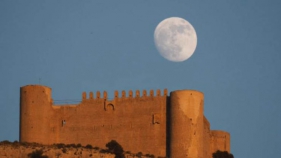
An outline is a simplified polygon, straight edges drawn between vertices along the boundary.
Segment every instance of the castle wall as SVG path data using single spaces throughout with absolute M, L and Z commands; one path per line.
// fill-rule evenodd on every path
M 20 98 L 20 142 L 35 142 L 44 144 L 63 143 L 68 144 L 79 143 L 83 145 L 90 144 L 101 148 L 105 148 L 105 144 L 112 140 L 115 140 L 122 145 L 125 150 L 134 153 L 139 152 L 153 154 L 156 156 L 168 156 L 174 158 L 180 157 L 193 158 L 212 158 L 212 154 L 218 150 L 230 152 L 230 137 L 229 133 L 222 131 L 210 131 L 210 122 L 204 117 L 203 110 L 204 99 L 203 93 L 192 90 L 183 90 L 171 92 L 169 97 L 166 90 L 163 91 L 157 90 L 155 95 L 152 90 L 148 93 L 144 90 L 141 94 L 138 89 L 133 96 L 133 91 L 129 91 L 128 96 L 124 90 L 120 94 L 116 91 L 112 100 L 108 100 L 107 92 L 100 93 L 98 90 L 95 94 L 91 92 L 87 95 L 84 91 L 82 94 L 82 99 L 81 103 L 72 105 L 53 105 L 50 88 L 38 85 L 30 85 L 21 87 Z
M 121 144 L 126 151 L 148 153 L 156 155 L 165 156 L 166 154 L 166 101 L 167 95 L 160 95 L 160 91 L 158 91 L 155 97 L 152 90 L 148 96 L 147 96 L 145 91 L 140 97 L 140 92 L 136 90 L 136 96 L 133 97 L 132 92 L 129 92 L 129 97 L 123 94 L 121 97 L 115 96 L 114 100 L 107 100 L 107 95 L 105 92 L 102 99 L 98 91 L 95 98 L 91 92 L 89 98 L 87 98 L 84 92 L 82 96 L 83 100 L 80 104 L 71 106 L 53 106 L 54 117 L 51 120 L 53 128 L 54 129 L 52 133 L 55 139 L 54 143 L 80 143 L 84 145 L 91 144 L 104 148 L 106 143 L 111 140 L 115 140 Z

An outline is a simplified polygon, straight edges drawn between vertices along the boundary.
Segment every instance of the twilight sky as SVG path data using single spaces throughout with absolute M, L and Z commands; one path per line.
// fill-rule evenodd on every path
M 181 89 L 194 89 L 203 92 L 205 96 L 205 105 L 204 112 L 211 124 L 211 129 L 218 129 L 230 132 L 231 136 L 231 151 L 236 158 L 254 158 L 277 157 L 281 155 L 281 82 L 281 19 L 281 0 L 237 0 L 233 1 L 219 0 L 215 1 L 205 0 L 200 1 L 192 0 L 175 0 L 133 1 L 129 0 L 111 1 L 103 1 L 85 0 L 81 1 L 63 0 L 25 0 L 0 0 L 0 135 L 0 140 L 8 140 L 13 141 L 19 139 L 19 87 L 29 84 L 41 84 L 51 87 L 53 91 L 52 95 L 54 100 L 67 100 L 68 103 L 79 100 L 83 91 L 108 91 L 109 98 L 113 98 L 114 90 L 138 90 L 162 89 L 166 88 L 170 91 Z M 186 61 L 178 63 L 171 62 L 165 59 L 158 53 L 154 43 L 153 34 L 155 28 L 159 22 L 166 18 L 175 16 L 183 18 L 189 21 L 196 30 L 198 39 L 197 48 L 192 57 Z

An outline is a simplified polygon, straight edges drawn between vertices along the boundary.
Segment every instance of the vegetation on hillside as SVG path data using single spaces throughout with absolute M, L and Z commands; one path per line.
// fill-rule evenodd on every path
M 42 149 L 40 150 L 36 150 L 28 154 L 28 157 L 31 158 L 48 158 L 48 156 L 44 155 L 43 154 L 43 150 Z
M 112 140 L 105 145 L 107 149 L 101 149 L 98 147 L 93 147 L 93 146 L 89 144 L 85 146 L 83 146 L 80 144 L 68 144 L 60 143 L 49 145 L 45 145 L 37 143 L 20 142 L 16 141 L 12 142 L 5 140 L 0 142 L 0 146 L 2 145 L 4 146 L 8 145 L 13 147 L 18 148 L 21 146 L 28 148 L 32 148 L 33 150 L 32 152 L 28 154 L 28 158 L 48 158 L 48 156 L 44 154 L 44 150 L 42 149 L 51 148 L 59 149 L 62 151 L 55 156 L 59 157 L 62 153 L 67 153 L 67 149 L 70 148 L 79 148 L 90 149 L 98 151 L 100 153 L 105 153 L 114 154 L 116 158 L 125 158 L 125 154 L 127 155 L 131 155 L 135 156 L 139 158 L 143 157 L 150 158 L 155 158 L 155 156 L 151 154 L 143 154 L 142 152 L 134 153 L 136 154 L 129 152 L 131 151 L 124 151 L 122 146 L 116 141 Z M 88 157 L 92 157 L 91 153 Z
M 80 144 L 67 144 L 59 143 L 51 145 L 44 145 L 37 143 L 18 142 L 18 141 L 11 142 L 6 140 L 0 142 L 0 146 L 3 145 L 10 145 L 16 148 L 23 146 L 29 148 L 35 149 L 35 147 L 50 147 L 54 148 L 61 149 L 63 153 L 66 153 L 66 148 L 80 148 L 91 149 L 99 151 L 101 153 L 110 153 L 115 155 L 115 158 L 125 158 L 125 153 L 131 155 L 133 155 L 139 158 L 143 156 L 147 157 L 148 158 L 155 158 L 155 156 L 151 154 L 144 154 L 141 152 L 134 154 L 129 151 L 124 152 L 123 148 L 117 141 L 113 140 L 112 140 L 105 145 L 108 149 L 101 149 L 98 147 L 93 147 L 93 146 L 89 144 L 85 146 L 83 146 Z M 28 154 L 28 158 L 48 158 L 48 156 L 44 155 L 44 151 L 41 149 L 37 149 Z M 234 158 L 233 154 L 229 153 L 226 151 L 219 151 L 219 150 L 211 155 L 214 158 Z M 92 156 L 91 154 L 90 157 Z
M 234 156 L 230 153 L 229 153 L 226 151 L 220 151 L 218 150 L 217 152 L 213 153 L 213 158 L 234 158 Z
M 107 147 L 109 152 L 115 154 L 115 158 L 125 158 L 124 153 L 124 151 L 122 147 L 117 141 L 113 140 L 112 140 L 106 144 L 106 148 Z

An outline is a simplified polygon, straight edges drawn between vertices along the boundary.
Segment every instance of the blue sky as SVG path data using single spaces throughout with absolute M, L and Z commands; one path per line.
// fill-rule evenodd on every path
M 181 89 L 195 89 L 203 92 L 205 96 L 205 115 L 211 123 L 211 128 L 225 130 L 231 133 L 231 152 L 238 158 L 254 158 L 277 157 L 281 155 L 281 99 L 280 95 L 281 85 L 281 43 L 281 19 L 281 2 L 277 0 L 243 0 L 227 1 L 223 0 L 211 1 L 179 0 L 169 1 L 165 0 L 145 1 L 95 1 L 91 0 L 77 1 L 67 0 L 31 1 L 1 0 L 0 5 L 0 129 L 0 140 L 18 140 L 19 124 L 19 87 L 29 84 L 41 84 L 51 87 L 54 100 L 63 100 L 68 99 L 79 100 L 83 91 L 107 91 L 112 99 L 114 90 L 138 90 L 162 89 L 166 88 L 170 91 Z M 186 61 L 178 63 L 168 61 L 159 54 L 154 44 L 153 34 L 155 28 L 159 22 L 166 18 L 175 16 L 183 18 L 189 21 L 196 30 L 198 41 L 196 50 L 192 57 Z

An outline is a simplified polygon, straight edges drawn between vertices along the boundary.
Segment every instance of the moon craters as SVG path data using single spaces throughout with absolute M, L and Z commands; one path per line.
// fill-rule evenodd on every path
M 196 33 L 194 29 L 190 23 L 185 20 L 181 18 L 175 17 L 170 18 L 166 19 L 159 23 L 155 30 L 154 34 L 154 38 L 155 44 L 160 54 L 165 58 L 171 61 L 178 62 L 183 61 L 187 59 L 192 55 L 195 50 L 197 43 L 197 38 Z

